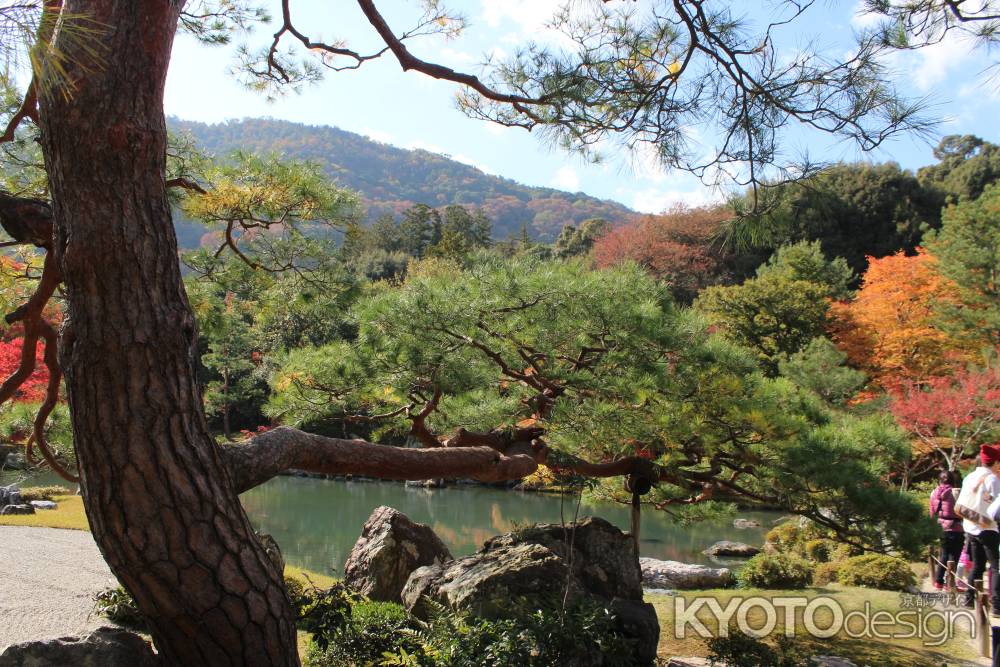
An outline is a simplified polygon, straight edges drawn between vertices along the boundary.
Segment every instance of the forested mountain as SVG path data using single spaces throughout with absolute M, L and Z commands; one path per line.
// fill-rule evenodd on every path
M 378 142 L 357 134 L 328 126 L 314 126 L 273 119 L 247 119 L 211 125 L 173 118 L 168 121 L 172 132 L 189 133 L 201 148 L 219 157 L 237 149 L 259 153 L 277 152 L 289 158 L 316 161 L 341 185 L 361 193 L 367 206 L 369 222 L 388 212 L 397 216 L 417 203 L 436 207 L 459 204 L 482 209 L 493 224 L 493 237 L 503 238 L 520 233 L 524 224 L 532 237 L 552 241 L 566 224 L 576 225 L 590 218 L 603 218 L 615 223 L 627 222 L 635 216 L 634 212 L 619 203 L 547 188 L 525 186 L 512 180 L 487 174 L 476 168 L 425 150 L 406 150 Z

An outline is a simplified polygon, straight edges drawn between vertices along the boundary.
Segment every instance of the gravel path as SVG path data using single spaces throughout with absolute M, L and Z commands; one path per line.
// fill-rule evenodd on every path
M 84 531 L 12 526 L 0 526 L 0 643 L 0 651 L 8 645 L 28 640 L 81 634 L 91 629 L 110 624 L 108 620 L 93 614 L 93 595 L 117 583 L 103 559 L 90 533 Z

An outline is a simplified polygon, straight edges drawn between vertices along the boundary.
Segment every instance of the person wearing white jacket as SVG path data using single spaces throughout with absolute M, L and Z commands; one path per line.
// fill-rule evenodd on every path
M 1000 616 L 1000 576 L 997 571 L 1000 558 L 1000 535 L 998 531 L 997 514 L 1000 509 L 1000 442 L 982 445 L 980 452 L 981 465 L 964 479 L 955 510 L 956 514 L 963 517 L 963 527 L 969 540 L 973 566 L 968 578 L 969 588 L 966 595 L 966 606 L 973 606 L 975 597 L 974 581 L 983 577 L 988 563 L 990 575 L 991 614 Z

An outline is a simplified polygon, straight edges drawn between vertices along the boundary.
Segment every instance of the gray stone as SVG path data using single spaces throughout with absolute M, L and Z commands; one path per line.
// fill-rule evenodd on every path
M 713 662 L 707 658 L 697 657 L 673 657 L 668 660 L 665 667 L 726 667 L 725 663 Z
M 633 654 L 637 663 L 641 665 L 651 664 L 655 661 L 657 652 L 660 628 L 655 608 L 652 604 L 640 601 L 615 598 L 610 602 L 610 609 L 615 615 L 615 621 L 618 631 L 624 636 L 635 640 Z
M 636 664 L 648 665 L 654 661 L 659 637 L 659 626 L 654 607 L 642 600 L 641 576 L 632 537 L 600 518 L 588 518 L 576 524 L 541 524 L 491 538 L 478 553 L 448 563 L 419 568 L 410 577 L 402 594 L 403 604 L 416 616 L 426 616 L 430 608 L 429 601 L 488 617 L 509 613 L 511 605 L 523 600 L 535 603 L 560 599 L 566 594 L 570 600 L 585 598 L 603 605 L 614 614 L 618 631 L 624 636 L 635 640 L 633 658 Z
M 160 663 L 149 644 L 136 634 L 118 628 L 102 627 L 82 638 L 72 637 L 26 642 L 9 646 L 0 656 L 0 667 L 153 667 Z
M 15 452 L 7 455 L 3 463 L 3 467 L 10 470 L 24 470 L 28 468 L 28 465 L 24 454 L 19 452 Z
M 752 519 L 737 518 L 733 522 L 733 526 L 738 529 L 758 528 L 761 526 L 760 522 Z
M 819 655 L 811 658 L 816 667 L 857 667 L 856 663 L 843 657 Z
M 760 549 L 751 545 L 739 542 L 725 541 L 718 541 L 702 553 L 717 558 L 723 558 L 727 557 L 734 558 L 749 558 L 760 553 Z
M 685 563 L 674 561 L 666 561 L 650 558 L 639 558 L 642 575 L 642 581 L 645 588 L 680 590 L 719 588 L 728 586 L 732 581 L 732 574 L 728 568 L 714 568 L 703 565 Z
M 31 505 L 25 504 L 9 504 L 0 509 L 0 515 L 20 515 L 35 514 L 35 509 Z
M 619 598 L 637 600 L 642 600 L 642 583 L 634 541 L 631 536 L 607 521 L 598 517 L 588 517 L 575 524 L 539 524 L 489 539 L 484 544 L 483 551 L 501 547 L 528 543 L 539 544 L 551 550 L 567 562 L 571 562 L 574 574 L 588 593 L 608 599 Z M 570 544 L 573 552 L 570 559 Z
M 29 503 L 35 510 L 54 510 L 58 507 L 57 503 L 53 501 L 43 500 L 34 500 Z
M 254 531 L 256 535 L 264 548 L 265 553 L 278 572 L 284 572 L 285 568 L 285 564 L 280 547 L 275 539 L 269 534 Z
M 571 588 L 570 597 L 576 597 L 582 592 L 575 578 L 568 577 L 567 567 L 559 556 L 549 549 L 539 544 L 519 544 L 512 546 L 504 546 L 481 552 L 448 563 L 421 567 L 414 571 L 407 581 L 401 597 L 404 606 L 417 616 L 427 616 L 429 609 L 426 600 L 432 600 L 449 607 L 465 609 L 478 616 L 491 617 L 501 614 L 520 597 L 542 598 L 561 595 L 568 582 Z
M 347 585 L 372 599 L 385 601 L 400 602 L 402 591 L 412 573 L 420 567 L 440 564 L 452 560 L 451 553 L 429 526 L 414 522 L 393 508 L 381 506 L 375 509 L 367 521 L 345 564 L 344 580 Z
M 7 505 L 18 505 L 22 504 L 22 501 L 18 487 L 12 486 L 0 487 L 0 507 Z

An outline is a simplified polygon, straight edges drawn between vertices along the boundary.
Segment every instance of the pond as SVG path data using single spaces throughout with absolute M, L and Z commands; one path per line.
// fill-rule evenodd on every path
M 559 522 L 561 509 L 567 521 L 573 520 L 575 498 L 470 485 L 456 485 L 440 489 L 429 489 L 390 482 L 330 480 L 280 476 L 240 496 L 254 527 L 278 540 L 287 563 L 322 573 L 342 573 L 345 560 L 375 506 L 386 505 L 399 510 L 415 521 L 431 526 L 456 557 L 473 553 L 489 537 L 530 523 Z M 646 508 L 642 514 L 640 555 L 661 559 L 700 563 L 714 563 L 701 552 L 716 541 L 726 539 L 759 545 L 779 514 L 774 512 L 738 512 L 739 517 L 759 521 L 760 528 L 735 529 L 731 518 L 682 526 L 666 513 Z M 579 516 L 599 516 L 628 531 L 630 527 L 629 507 L 610 503 L 582 502 Z M 24 481 L 7 474 L 0 476 L 0 484 L 18 481 L 23 485 L 66 484 L 49 472 Z M 727 561 L 727 566 L 741 562 Z
M 572 520 L 576 501 L 571 497 L 461 485 L 438 489 L 428 489 L 389 482 L 327 480 L 279 476 L 241 496 L 251 521 L 259 531 L 271 534 L 280 544 L 287 563 L 326 573 L 333 567 L 339 573 L 369 514 L 380 504 L 400 510 L 415 521 L 429 525 L 456 556 L 471 554 L 489 537 L 534 522 L 559 522 L 561 507 L 567 521 Z M 642 556 L 688 562 L 711 563 L 711 559 L 701 552 L 716 541 L 726 539 L 759 545 L 779 514 L 772 512 L 740 512 L 737 516 L 759 521 L 761 528 L 735 529 L 731 518 L 682 527 L 666 513 L 645 509 L 642 514 L 640 552 Z M 599 516 L 628 531 L 631 516 L 627 506 L 605 503 L 594 504 L 583 501 L 579 516 Z

